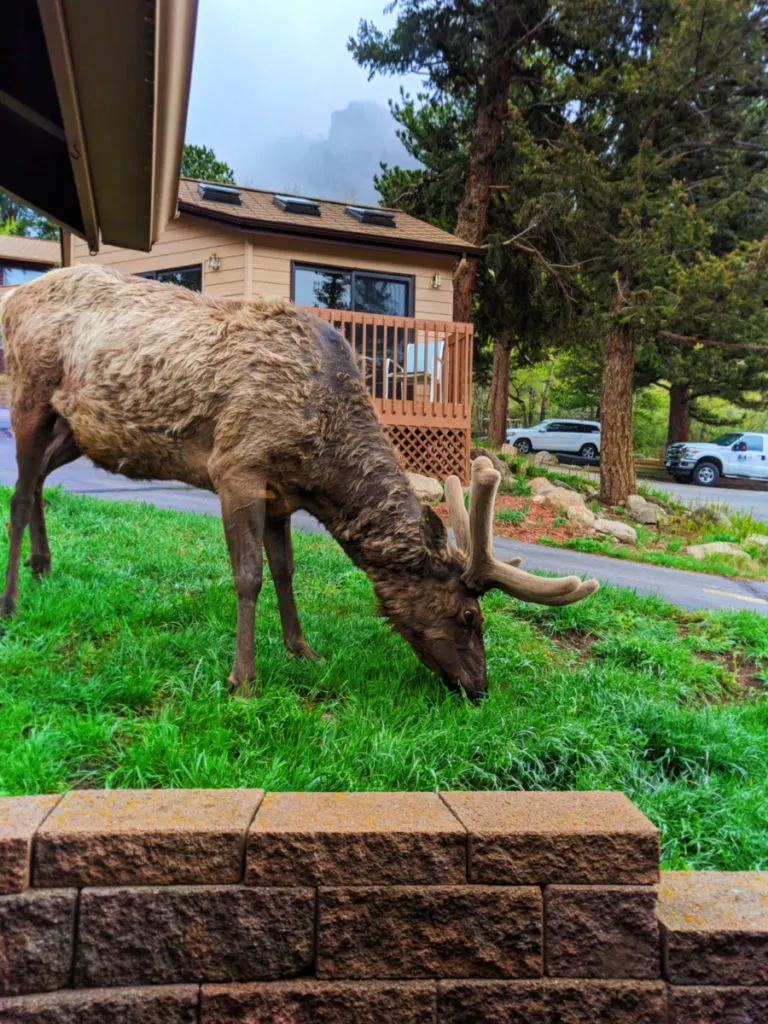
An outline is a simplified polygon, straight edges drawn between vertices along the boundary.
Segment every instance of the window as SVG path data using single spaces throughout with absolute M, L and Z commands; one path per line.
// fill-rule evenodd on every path
M 378 208 L 369 208 L 349 205 L 345 207 L 345 214 L 363 224 L 395 228 L 395 218 L 392 212 Z
M 315 216 L 320 216 L 321 212 L 318 204 L 316 201 L 300 197 L 296 197 L 277 194 L 273 196 L 273 203 L 282 211 L 288 213 Z
M 38 277 L 48 271 L 51 267 L 31 266 L 27 264 L 19 263 L 6 262 L 0 264 L 0 285 L 7 286 L 19 285 Z
M 141 273 L 137 275 L 149 279 L 176 284 L 194 291 L 202 291 L 202 265 L 195 265 L 186 267 L 166 269 Z
M 205 201 L 223 203 L 233 205 L 241 205 L 240 191 L 233 187 L 217 184 L 202 182 L 198 182 L 198 191 L 201 198 Z
M 763 442 L 761 436 L 757 435 L 744 435 L 741 440 L 746 443 L 746 450 L 761 452 L 763 451 Z
M 411 277 L 339 268 L 294 264 L 292 288 L 294 302 L 300 305 L 343 310 L 352 310 L 388 316 L 413 316 L 413 281 Z

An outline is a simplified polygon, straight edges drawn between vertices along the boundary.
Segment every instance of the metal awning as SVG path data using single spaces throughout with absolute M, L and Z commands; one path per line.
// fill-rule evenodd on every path
M 175 212 L 190 83 L 197 0 L 0 0 L 0 187 L 21 202 L 36 209 L 87 240 L 93 251 L 102 243 L 148 251 Z

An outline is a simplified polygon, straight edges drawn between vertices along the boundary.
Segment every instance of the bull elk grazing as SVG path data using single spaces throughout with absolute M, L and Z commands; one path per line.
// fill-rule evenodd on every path
M 305 509 L 322 521 L 353 561 L 370 577 L 383 613 L 427 667 L 475 698 L 488 690 L 479 597 L 494 587 L 520 599 L 561 606 L 584 599 L 598 588 L 595 581 L 538 578 L 494 557 L 491 544 L 494 500 L 500 477 L 486 458 L 474 461 L 469 514 L 457 478 L 447 480 L 447 498 L 456 538 L 455 548 L 434 510 L 420 507 L 378 422 L 347 341 L 329 326 L 281 299 L 222 300 L 92 265 L 55 270 L 16 289 L 3 300 L 1 316 L 17 449 L 18 479 L 11 503 L 9 559 L 0 615 L 11 616 L 17 600 L 21 544 L 26 525 L 30 526 L 32 571 L 39 576 L 51 570 L 41 491 L 47 474 L 84 454 L 106 470 L 138 479 L 173 479 L 214 491 L 219 495 L 238 603 L 236 653 L 230 683 L 235 692 L 248 696 L 255 671 L 254 630 L 265 548 L 276 590 L 285 644 L 290 654 L 314 657 L 300 627 L 294 596 L 290 516 L 297 508 Z

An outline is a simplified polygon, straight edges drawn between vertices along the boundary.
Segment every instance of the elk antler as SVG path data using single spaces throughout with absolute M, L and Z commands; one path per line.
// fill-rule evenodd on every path
M 493 552 L 493 536 L 492 529 L 495 497 L 501 477 L 488 458 L 480 457 L 472 462 L 469 515 L 464 507 L 463 492 L 459 479 L 454 476 L 448 478 L 445 485 L 446 501 L 458 548 L 466 555 L 466 567 L 463 578 L 467 585 L 483 593 L 495 587 L 514 597 L 541 604 L 561 606 L 580 601 L 596 591 L 600 584 L 592 580 L 583 582 L 576 576 L 554 579 L 538 577 L 518 569 L 519 559 L 506 562 L 497 559 Z

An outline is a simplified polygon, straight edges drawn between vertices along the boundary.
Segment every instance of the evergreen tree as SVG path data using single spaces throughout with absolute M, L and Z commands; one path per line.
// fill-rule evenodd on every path
M 206 181 L 234 184 L 234 170 L 223 161 L 217 159 L 213 150 L 207 147 L 185 144 L 182 157 L 181 176 Z

